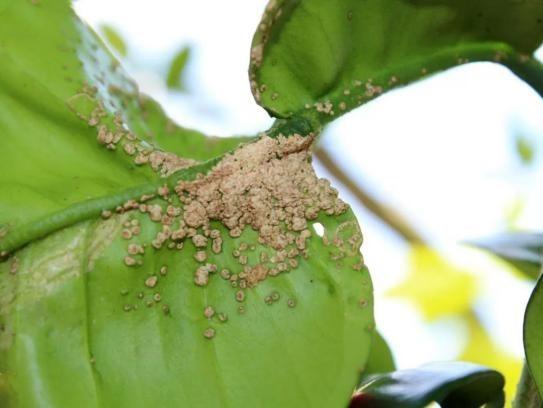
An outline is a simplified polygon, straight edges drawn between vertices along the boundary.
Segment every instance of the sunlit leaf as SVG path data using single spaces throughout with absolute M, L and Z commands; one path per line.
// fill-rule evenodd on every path
M 218 276 L 213 276 L 206 288 L 196 287 L 193 282 L 198 263 L 194 258 L 196 250 L 188 241 L 182 251 L 165 249 L 158 251 L 148 248 L 139 267 L 128 267 L 123 264 L 127 243 L 149 243 L 160 228 L 139 212 L 129 213 L 106 221 L 92 220 L 67 228 L 18 252 L 13 260 L 0 265 L 0 370 L 8 381 L 13 407 L 41 406 L 46 400 L 52 407 L 109 406 L 179 406 L 202 407 L 247 406 L 297 406 L 343 406 L 349 397 L 368 352 L 370 339 L 367 325 L 371 325 L 371 288 L 367 274 L 348 268 L 322 268 L 324 259 L 318 255 L 329 251 L 320 239 L 311 240 L 310 257 L 289 274 L 270 279 L 247 291 L 243 303 L 235 301 L 237 290 Z M 232 253 L 244 242 L 256 242 L 255 232 L 247 230 L 239 238 L 225 240 L 223 252 L 207 260 L 235 272 L 240 267 Z M 142 234 L 128 242 L 121 237 L 125 222 L 138 219 Z M 319 220 L 332 239 L 337 228 L 352 215 L 341 220 L 325 216 Z M 264 248 L 259 245 L 248 253 L 250 264 Z M 152 289 L 144 283 L 154 275 L 159 281 Z M 203 313 L 209 305 L 216 312 L 207 320 Z M 215 330 L 213 340 L 203 338 L 209 328 Z M 364 310 L 358 305 L 361 295 L 368 303 Z M 18 263 L 16 274 L 9 273 L 14 261 Z M 161 275 L 162 266 L 167 266 L 167 274 Z M 225 236 L 224 227 L 217 226 Z
M 274 0 L 269 2 L 253 40 L 250 71 L 253 93 L 257 101 L 273 115 L 280 117 L 302 116 L 317 117 L 322 124 L 394 88 L 404 85 L 438 71 L 472 61 L 495 61 L 506 65 L 541 92 L 543 80 L 539 63 L 530 57 L 543 41 L 543 3 L 534 1 L 487 0 L 475 2 L 471 0 L 370 0 L 366 1 L 352 0 Z
M 183 79 L 183 75 L 188 60 L 190 56 L 190 47 L 184 47 L 179 51 L 177 52 L 170 63 L 166 81 L 168 88 L 181 91 L 186 89 Z
M 543 234 L 523 232 L 511 232 L 509 233 L 503 233 L 492 237 L 468 242 L 470 244 L 486 250 L 511 264 L 525 275 L 532 279 L 538 279 L 543 259 Z
M 127 55 L 127 47 L 125 42 L 120 34 L 113 26 L 106 24 L 102 24 L 99 28 L 100 32 L 102 33 L 105 38 L 107 42 L 114 50 L 118 52 L 119 55 L 123 57 Z
M 408 369 L 374 376 L 367 379 L 353 398 L 349 408 L 423 408 L 433 402 L 437 402 L 444 408 L 462 407 L 467 408 L 477 408 L 486 403 L 488 407 L 498 407 L 503 406 L 503 394 L 504 378 L 499 372 L 482 366 L 464 362 L 448 362 L 444 363 L 430 363 L 415 369 Z
M 412 246 L 409 258 L 409 270 L 407 278 L 404 282 L 390 291 L 389 295 L 405 298 L 417 305 L 425 317 L 430 320 L 444 316 L 462 313 L 470 309 L 477 293 L 477 280 L 471 273 L 456 266 L 444 258 L 432 249 L 424 246 Z
M 208 139 L 201 133 L 179 127 L 166 117 L 161 108 L 152 100 L 139 94 L 138 89 L 92 31 L 69 11 L 67 2 L 58 0 L 34 6 L 31 2 L 11 2 L 2 15 L 4 23 L 0 25 L 0 55 L 3 62 L 0 66 L 0 126 L 2 159 L 0 163 L 0 231 L 7 229 L 13 231 L 19 226 L 39 223 L 46 227 L 45 217 L 77 203 L 118 193 L 161 179 L 149 165 L 135 164 L 137 154 L 126 155 L 124 144 L 131 144 L 148 152 L 152 150 L 163 151 L 174 147 L 181 157 L 199 160 L 209 159 L 233 148 L 240 140 L 220 139 Z M 123 141 L 112 150 L 97 147 L 98 119 L 105 123 L 110 131 L 123 135 Z M 126 139 L 132 132 L 137 137 L 133 142 Z M 115 116 L 116 112 L 120 114 L 121 126 Z M 46 143 L 46 150 L 36 147 Z M 0 252 L 7 247 L 0 242 Z M 40 236 L 33 233 L 28 238 Z
M 0 1 L 0 155 L 0 403 L 2 407 L 103 407 L 345 406 L 364 368 L 374 330 L 372 284 L 360 254 L 361 232 L 354 216 L 325 181 L 316 179 L 310 163 L 310 139 L 289 132 L 277 140 L 264 136 L 228 154 L 213 158 L 241 141 L 212 139 L 173 124 L 156 103 L 142 96 L 95 34 L 74 16 L 68 1 L 54 0 L 45 2 Z M 302 188 L 298 181 L 313 182 L 311 189 Z

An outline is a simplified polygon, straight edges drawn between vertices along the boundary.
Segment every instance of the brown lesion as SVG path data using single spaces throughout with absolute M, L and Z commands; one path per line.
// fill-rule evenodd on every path
M 132 199 L 129 211 L 138 210 L 138 218 L 148 218 L 158 230 L 151 243 L 155 249 L 186 250 L 188 243 L 194 251 L 192 255 L 195 261 L 194 285 L 205 288 L 216 274 L 234 289 L 233 299 L 244 304 L 247 291 L 269 278 L 297 269 L 301 259 L 309 257 L 308 241 L 313 236 L 309 224 L 321 214 L 337 216 L 346 212 L 349 207 L 338 197 L 338 193 L 327 180 L 318 178 L 311 165 L 311 146 L 315 136 L 294 135 L 271 137 L 263 134 L 257 141 L 243 145 L 234 152 L 226 155 L 206 174 L 201 174 L 193 180 L 181 180 L 172 188 L 159 187 L 153 200 L 143 205 Z M 335 233 L 336 238 L 332 240 L 336 251 L 345 252 L 350 256 L 358 252 L 362 237 L 356 221 L 343 223 Z M 146 260 L 135 249 L 147 246 L 139 241 L 137 247 L 129 242 L 127 255 L 130 267 L 137 267 Z M 129 241 L 134 238 L 135 234 L 126 234 Z M 223 261 L 227 261 L 229 270 L 224 267 Z M 243 234 L 245 241 L 237 240 Z M 131 222 L 126 225 L 132 228 Z

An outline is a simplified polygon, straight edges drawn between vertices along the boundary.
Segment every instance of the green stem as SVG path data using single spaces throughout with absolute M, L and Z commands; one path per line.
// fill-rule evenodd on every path
M 317 99 L 322 102 L 330 102 L 334 109 L 329 113 L 316 113 L 312 105 L 307 109 L 302 109 L 291 116 L 316 116 L 314 120 L 318 120 L 323 125 L 393 89 L 401 87 L 450 68 L 472 62 L 492 62 L 501 64 L 508 68 L 519 77 L 530 85 L 539 95 L 543 96 L 543 65 L 533 57 L 520 54 L 507 44 L 501 43 L 479 43 L 475 44 L 463 44 L 443 49 L 428 55 L 413 58 L 404 64 L 385 69 L 370 78 L 352 78 L 352 82 L 348 83 L 332 92 Z
M 192 180 L 199 174 L 205 174 L 219 161 L 220 157 L 180 171 L 166 178 L 124 190 L 116 194 L 91 199 L 74 204 L 68 207 L 23 225 L 10 232 L 0 242 L 0 259 L 31 241 L 42 238 L 51 233 L 79 222 L 92 218 L 99 217 L 103 210 L 114 210 L 117 206 L 121 206 L 129 200 L 137 199 L 143 195 L 156 193 L 157 188 L 166 184 L 173 189 L 179 180 Z
M 517 392 L 514 399 L 513 404 L 513 408 L 539 408 L 543 407 L 543 405 L 536 385 L 532 377 L 527 363 L 525 362 L 523 366 L 522 374 L 517 387 Z
M 358 183 L 356 183 L 337 165 L 335 161 L 324 149 L 320 148 L 315 151 L 315 155 L 327 170 L 351 192 L 359 201 L 363 206 L 380 219 L 394 231 L 410 243 L 426 245 L 425 239 L 399 214 L 393 209 L 375 198 Z

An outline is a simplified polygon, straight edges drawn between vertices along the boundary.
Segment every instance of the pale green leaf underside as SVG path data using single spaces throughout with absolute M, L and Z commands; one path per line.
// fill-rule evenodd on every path
M 543 83 L 538 63 L 529 57 L 543 40 L 543 3 L 534 1 L 487 0 L 483 1 L 461 0 L 337 0 L 273 0 L 269 4 L 253 40 L 250 71 L 253 92 L 258 102 L 274 116 L 283 117 L 306 115 L 318 116 L 322 124 L 388 90 L 411 82 L 434 72 L 471 61 L 496 61 L 507 65 L 541 91 Z
M 309 257 L 290 273 L 269 279 L 247 292 L 243 304 L 235 300 L 235 289 L 215 274 L 206 288 L 194 287 L 193 272 L 198 264 L 193 258 L 195 248 L 187 243 L 182 251 L 163 249 L 156 251 L 148 249 L 141 267 L 126 267 L 122 261 L 128 243 L 120 237 L 123 222 L 136 216 L 142 224 L 142 235 L 135 241 L 148 242 L 158 230 L 156 224 L 137 212 L 104 221 L 88 221 L 56 233 L 44 240 L 32 244 L 17 253 L 18 267 L 16 275 L 9 272 L 13 261 L 0 264 L 0 327 L 0 368 L 7 393 L 14 407 L 205 407 L 290 407 L 311 406 L 344 407 L 367 357 L 373 327 L 371 282 L 367 270 L 357 271 L 351 267 L 360 260 L 358 255 L 345 258 L 340 262 L 331 262 L 330 250 L 316 234 L 309 242 Z M 238 266 L 231 250 L 241 242 L 255 242 L 257 233 L 247 229 L 240 238 L 226 240 L 223 252 L 209 260 L 234 272 Z M 341 223 L 352 222 L 353 214 L 349 212 L 339 217 L 320 216 L 318 220 L 325 228 L 330 242 Z M 162 265 L 168 266 L 168 272 L 153 290 L 145 287 L 144 279 L 158 272 Z M 229 317 L 226 323 L 204 318 L 203 311 L 208 304 Z M 268 306 L 263 299 L 275 290 L 280 294 L 280 300 Z M 216 336 L 211 340 L 204 339 L 203 332 L 208 327 L 216 328 Z M 158 292 L 162 300 L 150 308 L 145 305 Z M 259 247 L 249 253 L 249 263 L 257 262 Z M 137 306 L 137 310 L 123 311 L 124 305 Z M 287 307 L 288 298 L 296 301 L 296 307 Z M 162 305 L 168 305 L 170 314 L 163 314 Z M 247 309 L 243 315 L 237 311 L 241 304 Z
M 172 123 L 154 101 L 139 94 L 136 85 L 126 77 L 119 65 L 92 31 L 74 15 L 68 1 L 62 0 L 44 2 L 5 1 L 0 6 L 0 57 L 2 61 L 0 65 L 0 151 L 3 155 L 0 164 L 0 228 L 4 225 L 11 231 L 86 200 L 105 197 L 158 180 L 159 176 L 147 166 L 139 166 L 119 148 L 114 151 L 107 150 L 96 142 L 97 130 L 76 116 L 75 101 L 85 84 L 97 88 L 97 99 L 104 103 L 107 114 L 104 120 L 112 122 L 114 113 L 120 112 L 126 125 L 145 143 L 160 149 L 175 150 L 180 156 L 200 160 L 205 160 L 230 150 L 240 142 L 240 138 L 228 139 L 209 138 L 198 132 L 182 128 Z
M 371 280 L 358 252 L 340 260 L 331 258 L 334 250 L 315 234 L 308 240 L 309 256 L 290 272 L 268 279 L 246 292 L 245 314 L 239 314 L 234 288 L 215 274 L 205 288 L 194 285 L 194 272 L 198 265 L 190 240 L 181 251 L 148 247 L 142 266 L 129 268 L 123 262 L 128 242 L 120 237 L 121 224 L 128 217 L 139 218 L 143 232 L 135 241 L 149 243 L 159 227 L 136 210 L 101 221 L 99 213 L 153 191 L 164 182 L 172 188 L 178 179 L 193 179 L 197 173 L 205 173 L 218 161 L 212 160 L 162 178 L 147 165 L 138 165 L 120 148 L 109 150 L 97 143 L 97 129 L 78 117 L 103 100 L 108 124 L 114 122 L 114 112 L 143 146 L 171 151 L 191 159 L 206 160 L 224 153 L 245 139 L 213 139 L 173 124 L 154 101 L 141 96 L 91 30 L 76 18 L 66 0 L 36 2 L 0 0 L 0 106 L 0 252 L 9 251 L 12 255 L 0 265 L 0 405 L 12 408 L 117 407 L 180 406 L 231 407 L 260 406 L 264 407 L 345 406 L 367 359 L 374 324 Z M 232 256 L 233 246 L 243 241 L 256 244 L 257 233 L 247 228 L 240 238 L 224 240 L 222 252 L 211 259 L 219 268 L 236 266 Z M 337 217 L 319 216 L 330 242 L 341 224 L 357 225 L 351 211 Z M 208 321 L 202 314 L 206 304 L 228 315 L 228 322 Z M 167 264 L 168 272 L 153 290 L 146 288 L 144 280 Z M 263 299 L 275 290 L 282 297 L 271 306 Z M 162 298 L 150 308 L 145 303 L 156 291 Z M 205 339 L 202 332 L 212 326 L 217 332 L 212 340 Z M 81 89 L 96 86 L 95 100 Z M 254 254 L 249 254 L 249 263 L 257 262 Z M 287 300 L 295 300 L 295 307 L 288 307 Z M 216 224 L 226 238 L 226 229 Z

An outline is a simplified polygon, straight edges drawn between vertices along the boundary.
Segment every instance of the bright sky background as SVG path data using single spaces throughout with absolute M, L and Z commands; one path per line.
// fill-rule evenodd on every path
M 483 276 L 482 295 L 477 308 L 487 326 L 505 348 L 516 355 L 522 356 L 522 315 L 532 284 L 515 278 L 485 255 L 458 245 L 460 241 L 492 235 L 507 229 L 506 216 L 521 198 L 527 203 L 515 223 L 515 227 L 543 231 L 543 169 L 542 165 L 543 102 L 531 89 L 503 68 L 490 64 L 471 64 L 428 79 L 408 88 L 392 92 L 336 121 L 326 132 L 323 142 L 349 174 L 386 203 L 392 204 L 433 243 L 453 260 Z M 76 11 L 95 28 L 104 22 L 113 25 L 127 42 L 129 51 L 124 66 L 138 82 L 142 91 L 159 100 L 170 115 L 182 125 L 216 135 L 253 134 L 268 128 L 273 120 L 253 101 L 247 76 L 250 40 L 266 2 L 262 0 L 137 1 L 129 0 L 78 0 L 75 4 Z M 376 294 L 376 314 L 378 326 L 392 346 L 399 367 L 410 367 L 430 361 L 452 359 L 462 347 L 466 330 L 461 321 L 442 319 L 431 324 L 425 323 L 413 305 L 383 295 L 387 290 L 401 281 L 406 273 L 407 246 L 356 202 L 342 186 L 336 183 L 344 199 L 353 205 L 365 236 L 363 253 L 372 273 Z M 170 59 L 183 45 L 190 45 L 193 50 L 186 73 L 187 94 L 171 93 L 165 88 L 164 79 Z M 532 167 L 523 166 L 514 150 L 515 137 L 519 133 L 535 144 L 536 160 Z M 327 177 L 326 171 L 316 162 L 318 173 Z

